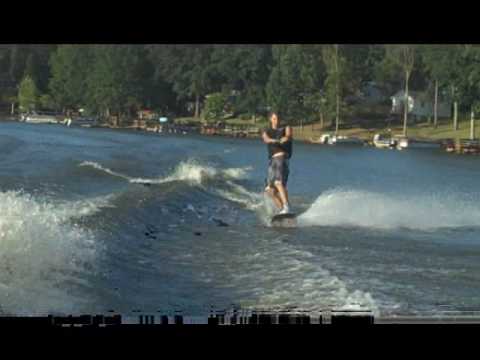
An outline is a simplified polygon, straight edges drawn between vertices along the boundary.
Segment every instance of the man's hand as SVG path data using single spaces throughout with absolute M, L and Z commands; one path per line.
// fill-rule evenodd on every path
M 292 128 L 289 126 L 287 126 L 286 129 L 286 135 L 279 140 L 279 143 L 283 144 L 291 140 L 293 136 Z
M 277 141 L 273 139 L 268 136 L 266 132 L 263 132 L 262 136 L 264 143 L 269 144 L 276 142 Z
M 267 136 L 269 135 L 264 134 L 264 142 L 268 144 L 276 144 L 280 143 L 280 140 L 274 139 Z

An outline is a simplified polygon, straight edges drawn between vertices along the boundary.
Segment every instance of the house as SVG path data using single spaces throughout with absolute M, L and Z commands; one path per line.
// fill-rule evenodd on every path
M 137 112 L 137 118 L 141 120 L 153 120 L 157 118 L 158 118 L 158 114 L 153 111 L 149 109 L 144 109 Z
M 433 110 L 434 104 L 433 97 L 425 92 L 409 91 L 408 98 L 408 112 L 416 118 L 424 118 L 433 117 L 434 109 Z M 393 114 L 399 115 L 403 114 L 404 106 L 405 92 L 402 90 L 391 96 L 392 105 L 391 112 Z M 441 97 L 439 97 L 437 109 L 438 118 L 447 118 L 451 116 L 452 104 Z

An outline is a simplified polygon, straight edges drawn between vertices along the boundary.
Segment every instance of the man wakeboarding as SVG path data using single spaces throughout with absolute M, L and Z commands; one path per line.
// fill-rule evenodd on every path
M 292 144 L 293 132 L 291 126 L 281 126 L 278 112 L 272 112 L 269 117 L 270 121 L 270 127 L 265 129 L 262 134 L 263 142 L 267 144 L 269 163 L 265 191 L 273 200 L 280 211 L 279 214 L 290 214 L 290 209 L 288 197 L 287 184 L 289 173 L 289 160 L 292 154 Z

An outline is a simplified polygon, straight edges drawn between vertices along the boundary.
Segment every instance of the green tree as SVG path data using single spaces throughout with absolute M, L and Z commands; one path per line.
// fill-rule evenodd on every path
M 222 83 L 222 88 L 226 93 L 231 90 L 235 90 L 239 92 L 236 108 L 237 112 L 248 112 L 251 117 L 255 121 L 259 107 L 265 103 L 265 87 L 267 83 L 270 72 L 271 60 L 271 46 L 265 45 L 215 45 L 212 54 L 212 62 L 215 67 L 215 71 L 218 75 L 216 80 Z
M 30 77 L 36 84 L 38 83 L 39 73 L 40 72 L 39 67 L 38 61 L 35 52 L 31 52 L 28 56 L 26 61 L 24 73 L 24 77 Z
M 328 112 L 327 101 L 326 97 L 323 91 L 316 91 L 312 92 L 305 96 L 304 103 L 306 107 L 310 109 L 313 113 L 318 114 L 318 118 L 320 119 L 320 127 L 323 129 L 325 125 L 324 123 L 325 115 Z
M 213 51 L 213 45 L 159 45 L 150 48 L 152 55 L 155 60 L 157 69 L 161 72 L 162 77 L 171 85 L 179 100 L 185 101 L 193 99 L 195 104 L 194 109 L 194 116 L 198 118 L 200 114 L 200 106 L 204 96 L 209 93 L 220 90 L 220 83 L 214 79 L 217 75 L 215 71 L 216 66 L 212 62 L 211 56 Z
M 156 58 L 157 55 L 156 50 L 158 45 L 153 46 L 145 46 L 144 51 L 145 61 L 148 67 L 148 71 L 146 73 L 144 92 L 145 98 L 145 105 L 150 108 L 154 108 L 164 113 L 175 112 L 179 112 L 180 108 L 175 94 L 170 83 L 164 77 L 161 65 Z
M 463 65 L 460 70 L 458 76 L 458 89 L 457 87 L 458 97 L 462 100 L 462 105 L 461 107 L 464 112 L 469 113 L 473 111 L 477 112 L 480 108 L 480 70 L 478 65 L 480 62 L 480 47 L 477 45 L 463 45 L 460 50 L 460 60 Z
M 315 110 L 313 104 L 315 99 L 318 99 L 317 93 L 321 91 L 321 83 L 323 67 L 320 62 L 319 48 L 311 45 L 274 45 L 272 49 L 273 65 L 267 86 L 267 97 L 269 105 L 275 110 L 280 112 L 288 119 L 298 122 L 303 128 L 303 121 L 311 119 Z
M 48 61 L 51 53 L 56 47 L 56 45 L 7 45 L 4 49 L 3 63 L 2 66 L 7 70 L 9 78 L 18 84 L 27 75 L 33 78 L 39 90 L 42 92 L 46 91 L 49 75 L 49 65 Z
M 39 96 L 38 100 L 38 104 L 42 107 L 46 109 L 54 109 L 56 104 L 50 94 L 43 94 Z
M 404 94 L 405 92 L 404 107 L 403 136 L 407 136 L 408 109 L 409 87 L 409 83 L 412 72 L 414 67 L 416 54 L 414 45 L 387 45 L 386 52 L 387 59 L 393 67 L 399 70 L 403 74 L 404 80 Z
M 93 61 L 91 70 L 88 75 L 86 81 L 87 91 L 86 102 L 90 110 L 99 111 L 108 116 L 113 113 L 120 117 L 131 113 L 144 105 L 146 94 L 147 82 L 151 74 L 147 73 L 151 68 L 146 65 L 146 56 L 144 47 L 136 45 L 99 45 L 92 48 Z
M 343 45 L 340 47 L 341 53 L 345 59 L 344 70 L 345 82 L 344 89 L 347 94 L 353 94 L 358 95 L 362 82 L 370 81 L 374 81 L 374 69 L 382 55 L 377 45 Z
M 444 66 L 444 62 L 442 58 L 444 54 L 444 50 L 443 46 L 439 45 L 426 45 L 421 48 L 421 54 L 425 68 L 428 74 L 432 78 L 434 85 L 434 89 L 433 120 L 433 124 L 434 128 L 437 128 L 438 122 L 438 100 L 439 86 L 445 81 L 444 74 L 445 71 Z
M 453 103 L 453 126 L 454 130 L 458 130 L 458 115 L 459 103 L 463 95 L 468 97 L 468 92 L 464 91 L 462 93 L 462 89 L 466 90 L 468 82 L 469 67 L 468 52 L 468 46 L 464 45 L 443 45 L 438 48 L 436 56 L 434 60 L 436 64 L 438 75 L 440 79 L 439 81 L 447 86 L 450 99 Z
M 56 46 L 48 45 L 33 45 L 28 48 L 28 54 L 26 60 L 24 72 L 24 76 L 30 76 L 34 81 L 37 86 L 38 90 L 42 93 L 47 92 L 48 88 L 48 84 L 50 75 L 50 68 L 49 63 L 50 57 L 56 48 Z
M 28 53 L 28 51 L 24 45 L 14 45 L 10 48 L 9 71 L 9 75 L 12 80 L 18 83 L 21 81 L 23 76 Z
M 299 48 L 302 45 L 272 45 L 273 67 L 267 85 L 267 97 L 269 105 L 275 111 L 279 111 L 286 119 L 298 120 L 296 118 L 301 111 L 300 93 L 302 91 L 299 79 L 300 66 L 299 55 L 300 55 Z
M 223 93 L 214 93 L 207 96 L 203 113 L 203 117 L 207 120 L 215 120 L 223 118 L 225 114 L 225 105 L 226 107 L 228 97 Z
M 374 81 L 378 80 L 379 74 L 379 70 L 381 69 L 381 65 L 385 56 L 385 47 L 382 45 L 368 45 L 368 51 L 363 61 L 361 81 Z M 354 60 L 355 62 L 358 60 Z
M 35 74 L 34 79 L 37 86 L 40 92 L 44 93 L 48 92 L 48 86 L 51 75 L 50 70 L 50 60 L 51 54 L 55 52 L 57 48 L 57 45 L 33 45 L 32 48 L 32 53 L 33 69 Z
M 116 50 L 115 46 L 98 45 L 92 48 L 93 59 L 92 64 L 92 69 L 88 75 L 86 81 L 87 90 L 86 97 L 87 107 L 94 110 L 103 113 L 108 118 L 112 112 L 119 114 L 122 104 L 122 94 L 121 83 L 123 78 L 123 74 L 120 67 L 120 59 Z
M 61 45 L 51 56 L 50 60 L 51 72 L 51 77 L 48 88 L 52 99 L 59 109 L 65 110 L 74 108 L 81 105 L 86 101 L 87 93 L 87 80 L 91 70 L 92 56 L 90 47 L 83 45 Z
M 462 45 L 429 45 L 422 47 L 421 51 L 424 64 L 428 74 L 434 80 L 434 126 L 437 126 L 437 116 L 438 93 L 442 88 L 447 87 L 450 98 L 454 103 L 453 126 L 456 131 L 458 128 L 458 102 L 460 99 L 462 84 L 466 85 L 468 76 L 465 76 L 469 71 L 468 61 L 465 60 L 466 48 Z
M 342 48 L 337 44 L 324 46 L 322 53 L 327 75 L 325 82 L 325 94 L 327 110 L 330 115 L 335 113 L 335 134 L 338 134 L 339 128 L 341 110 L 345 107 L 344 97 L 347 92 L 348 86 L 348 75 L 349 71 L 346 57 L 342 53 Z
M 303 86 L 302 102 L 304 109 L 304 111 L 311 120 L 320 119 L 322 129 L 324 125 L 324 116 L 328 110 L 327 107 L 327 100 L 325 94 L 325 83 L 327 75 L 326 68 L 323 58 L 324 45 L 304 45 L 302 48 L 304 62 L 299 76 Z
M 38 91 L 33 79 L 28 76 L 26 76 L 22 81 L 19 86 L 18 99 L 20 110 L 25 111 L 30 111 L 34 110 L 37 104 L 38 98 Z

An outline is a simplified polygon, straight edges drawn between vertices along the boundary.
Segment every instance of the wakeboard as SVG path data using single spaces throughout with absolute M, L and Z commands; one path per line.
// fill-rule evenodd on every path
M 286 214 L 278 214 L 273 216 L 271 220 L 271 226 L 276 227 L 288 227 L 292 228 L 293 227 L 297 227 L 297 214 L 293 213 L 290 213 Z

